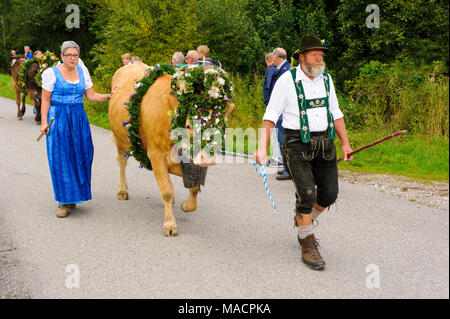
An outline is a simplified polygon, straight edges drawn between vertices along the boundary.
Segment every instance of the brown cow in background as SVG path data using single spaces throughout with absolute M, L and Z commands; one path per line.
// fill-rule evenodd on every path
M 36 114 L 35 115 L 35 123 L 39 125 L 41 124 L 41 108 L 42 92 L 42 88 L 37 85 L 35 78 L 38 73 L 40 69 L 39 67 L 39 63 L 35 62 L 29 67 L 27 77 L 28 75 L 28 95 L 34 106 Z
M 18 120 L 22 120 L 26 110 L 25 103 L 27 93 L 33 103 L 36 112 L 35 119 L 36 124 L 40 125 L 41 121 L 41 100 L 42 90 L 37 84 L 35 77 L 39 71 L 39 64 L 35 62 L 29 67 L 27 76 L 28 80 L 28 88 L 26 91 L 19 86 L 18 81 L 19 73 L 26 61 L 26 56 L 15 56 L 10 59 L 11 71 L 13 82 L 14 89 L 16 96 L 16 102 L 18 110 L 17 117 Z
M 26 61 L 26 56 L 15 56 L 10 58 L 10 63 L 11 73 L 13 81 L 14 91 L 15 91 L 17 108 L 18 109 L 17 118 L 18 120 L 22 120 L 23 116 L 25 113 L 25 102 L 26 94 L 18 84 L 18 79 L 19 73 Z M 22 104 L 22 107 L 19 106 Z

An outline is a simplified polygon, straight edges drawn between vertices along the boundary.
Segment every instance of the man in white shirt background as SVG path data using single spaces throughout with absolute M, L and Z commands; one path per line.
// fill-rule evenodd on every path
M 335 202 L 338 192 L 338 177 L 334 139 L 336 135 L 341 139 L 344 160 L 349 161 L 354 158 L 346 156 L 352 151 L 346 132 L 343 115 L 339 108 L 333 82 L 330 75 L 325 72 L 325 63 L 323 59 L 323 53 L 327 48 L 322 46 L 321 40 L 311 35 L 306 35 L 301 38 L 298 52 L 300 65 L 283 74 L 276 83 L 263 118 L 262 133 L 258 147 L 254 154 L 254 159 L 259 164 L 267 158 L 267 147 L 270 137 L 270 129 L 274 127 L 281 113 L 283 120 L 282 124 L 284 131 L 283 157 L 296 188 L 296 199 L 294 224 L 298 227 L 298 238 L 301 248 L 303 262 L 312 269 L 321 270 L 325 268 L 325 263 L 318 250 L 318 244 L 315 238 L 312 220 L 317 218 L 321 212 Z

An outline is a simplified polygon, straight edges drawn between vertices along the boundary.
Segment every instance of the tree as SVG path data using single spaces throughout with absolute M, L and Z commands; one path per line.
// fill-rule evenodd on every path
M 449 6 L 448 1 L 430 0 L 422 0 L 408 1 L 400 0 L 378 1 L 377 5 L 380 11 L 380 28 L 368 28 L 365 23 L 368 14 L 366 10 L 367 2 L 360 0 L 344 0 L 337 10 L 339 26 L 339 36 L 341 40 L 340 49 L 341 55 L 339 69 L 341 75 L 348 79 L 354 77 L 362 66 L 372 60 L 376 60 L 385 63 L 406 59 L 414 61 L 417 66 L 423 63 L 429 64 L 436 60 L 445 61 L 448 68 L 449 50 L 448 12 Z
M 95 74 L 109 83 L 115 71 L 122 66 L 120 56 L 126 53 L 142 58 L 145 63 L 151 65 L 170 62 L 173 53 L 177 51 L 185 52 L 193 48 L 196 40 L 197 32 L 196 16 L 194 12 L 194 3 L 186 0 L 173 0 L 169 1 L 157 0 L 139 0 L 133 1 L 111 0 L 96 0 L 101 3 L 107 15 L 107 23 L 99 27 L 96 32 L 97 38 L 101 40 L 93 49 L 94 63 L 98 66 Z M 102 15 L 101 20 L 106 18 Z

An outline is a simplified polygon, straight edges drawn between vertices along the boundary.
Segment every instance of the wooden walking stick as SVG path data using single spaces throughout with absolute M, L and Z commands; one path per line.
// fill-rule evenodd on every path
M 397 132 L 390 134 L 392 135 L 387 136 L 372 143 L 357 149 L 358 150 L 353 151 L 346 155 L 349 157 L 361 151 L 376 145 L 387 140 L 397 136 L 406 134 L 407 132 L 407 130 L 402 130 Z M 343 157 L 342 157 L 338 159 L 337 162 L 339 162 L 343 160 Z
M 47 130 L 52 124 L 54 120 L 54 117 L 52 117 L 51 121 L 49 123 L 46 127 L 45 130 Z M 40 140 L 44 135 L 44 133 L 41 133 L 37 139 L 37 141 L 41 141 Z

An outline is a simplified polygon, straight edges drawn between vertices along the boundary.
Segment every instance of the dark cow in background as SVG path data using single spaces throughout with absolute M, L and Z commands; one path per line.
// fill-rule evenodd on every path
M 35 77 L 39 71 L 39 63 L 35 62 L 29 67 L 27 76 L 28 82 L 28 88 L 26 91 L 20 87 L 18 83 L 19 73 L 23 67 L 26 61 L 26 57 L 22 56 L 15 56 L 10 59 L 11 73 L 13 81 L 14 88 L 16 96 L 16 102 L 18 111 L 17 116 L 17 120 L 22 120 L 26 110 L 25 101 L 27 93 L 31 100 L 35 108 L 36 113 L 35 118 L 36 125 L 41 123 L 41 98 L 42 90 L 37 84 Z
M 40 70 L 39 63 L 35 62 L 29 67 L 27 77 L 28 75 L 28 95 L 34 106 L 36 114 L 35 115 L 35 123 L 39 125 L 41 124 L 41 106 L 42 92 L 42 88 L 37 85 L 35 78 L 39 71 Z
M 14 91 L 15 91 L 17 108 L 18 109 L 17 118 L 18 120 L 22 120 L 22 118 L 25 113 L 25 102 L 26 94 L 19 85 L 18 82 L 19 73 L 26 61 L 26 56 L 15 56 L 10 58 L 10 63 L 11 73 L 13 81 Z M 21 106 L 22 103 L 22 108 Z

